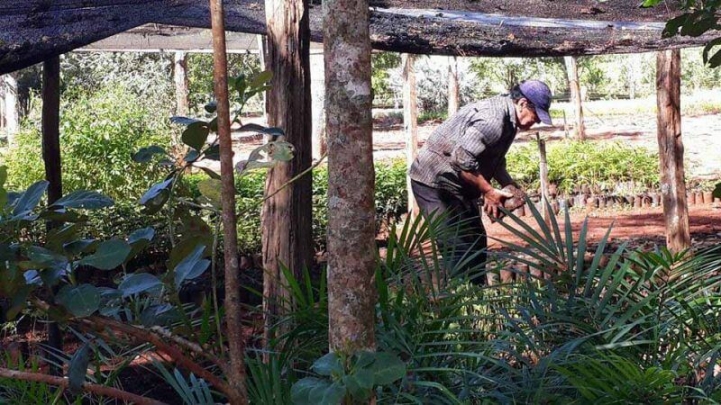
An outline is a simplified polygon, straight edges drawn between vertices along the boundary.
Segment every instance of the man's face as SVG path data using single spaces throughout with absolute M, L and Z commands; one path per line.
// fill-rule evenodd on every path
M 517 127 L 522 130 L 526 130 L 530 129 L 533 125 L 541 122 L 536 112 L 535 106 L 526 99 L 522 97 L 519 101 L 517 105 Z

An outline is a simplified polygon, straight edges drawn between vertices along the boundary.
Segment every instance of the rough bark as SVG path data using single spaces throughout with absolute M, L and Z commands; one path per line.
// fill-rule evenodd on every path
M 230 368 L 226 376 L 235 393 L 227 399 L 233 405 L 243 405 L 248 403 L 246 383 L 246 372 L 244 363 L 245 349 L 245 341 L 242 332 L 242 309 L 240 299 L 240 279 L 238 258 L 233 155 L 230 128 L 230 112 L 228 94 L 227 56 L 225 52 L 225 38 L 223 5 L 222 0 L 210 0 L 213 42 L 214 80 L 214 91 L 217 102 L 217 116 L 222 186 L 221 191 L 225 278 L 225 298 L 224 303 L 227 328 L 227 342 L 230 359 Z
M 188 98 L 189 92 L 188 88 L 187 65 L 187 53 L 183 52 L 174 52 L 174 65 L 173 76 L 175 87 L 176 111 L 176 116 L 187 116 L 189 112 L 189 102 Z
M 550 225 L 550 213 L 548 207 L 548 187 L 549 183 L 548 176 L 548 168 L 545 139 L 541 138 L 539 133 L 537 131 L 536 136 L 539 148 L 539 165 L 541 192 L 541 213 L 545 222 Z
M 60 132 L 60 59 L 56 56 L 44 62 L 43 67 L 42 98 L 43 98 L 41 123 L 42 131 L 42 153 L 45 170 L 45 178 L 49 183 L 47 191 L 48 206 L 62 197 L 62 175 L 61 171 Z M 63 351 L 63 338 L 57 322 L 47 322 L 48 345 L 59 352 Z M 59 367 L 52 365 L 51 372 L 57 376 L 63 373 Z M 48 230 L 58 224 L 50 222 L 47 226 Z
M 672 251 L 679 252 L 690 247 L 690 234 L 683 159 L 683 153 L 684 149 L 681 135 L 680 88 L 681 63 L 679 50 L 662 51 L 657 54 L 657 76 L 656 80 L 657 94 L 657 118 L 661 179 L 661 190 L 666 230 L 667 247 Z
M 294 158 L 288 163 L 280 163 L 268 172 L 265 191 L 267 195 L 273 194 L 293 178 L 310 167 L 312 159 L 312 145 L 311 140 L 312 126 L 310 88 L 308 4 L 307 0 L 266 0 L 268 35 L 266 68 L 273 71 L 271 87 L 267 92 L 267 104 L 268 124 L 285 130 L 285 140 L 295 146 Z M 266 339 L 270 338 L 269 329 L 279 315 L 287 312 L 292 304 L 287 281 L 282 272 L 283 265 L 299 277 L 303 269 L 311 267 L 312 261 L 312 176 L 306 174 L 265 201 L 262 214 L 263 229 L 262 244 L 264 272 L 264 312 L 266 319 Z
M 418 152 L 417 97 L 417 91 L 415 69 L 414 70 L 415 55 L 407 54 L 402 54 L 403 82 L 404 129 L 406 142 L 406 156 L 408 167 L 412 164 L 416 157 Z M 417 214 L 419 210 L 411 188 L 411 179 L 407 175 L 408 212 L 413 215 Z
M 328 266 L 329 324 L 330 349 L 336 351 L 375 350 L 374 321 L 374 309 L 376 294 L 374 282 L 375 248 L 374 170 L 372 153 L 371 84 L 371 49 L 369 36 L 367 0 L 331 0 L 324 3 L 325 19 L 324 34 L 326 97 L 326 121 L 329 153 L 328 158 L 329 173 L 328 200 L 329 213 L 328 238 L 329 261 Z
M 460 103 L 460 98 L 458 76 L 458 70 L 457 57 L 453 56 L 448 58 L 449 67 L 448 72 L 448 115 L 449 117 L 453 115 L 458 111 Z
M 586 138 L 585 128 L 583 114 L 581 90 L 578 73 L 576 57 L 566 55 L 565 60 L 567 71 L 568 82 L 574 113 L 575 138 L 579 140 L 585 140 Z
M 4 84 L 4 109 L 3 113 L 5 121 L 5 128 L 8 144 L 12 145 L 19 128 L 18 101 L 18 89 L 17 80 L 12 75 L 8 74 L 8 75 L 3 76 Z

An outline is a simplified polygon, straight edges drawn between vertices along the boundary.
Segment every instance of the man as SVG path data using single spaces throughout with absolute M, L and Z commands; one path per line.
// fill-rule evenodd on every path
M 546 83 L 535 80 L 527 80 L 514 87 L 509 94 L 486 99 L 467 105 L 437 128 L 428 139 L 410 168 L 411 187 L 422 215 L 427 216 L 432 213 L 443 216 L 443 226 L 436 239 L 443 252 L 448 255 L 454 270 L 481 270 L 485 267 L 487 239 L 480 217 L 477 200 L 482 197 L 484 211 L 493 219 L 499 215 L 504 199 L 512 197 L 510 192 L 492 187 L 491 182 L 494 178 L 502 188 L 515 183 L 507 171 L 505 156 L 519 129 L 526 130 L 538 123 L 552 124 L 549 112 L 552 94 Z M 485 274 L 480 274 L 474 282 L 485 283 Z

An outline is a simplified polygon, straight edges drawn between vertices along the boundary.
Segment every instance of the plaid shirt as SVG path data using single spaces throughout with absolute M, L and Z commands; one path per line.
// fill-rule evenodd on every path
M 506 95 L 485 99 L 465 106 L 456 114 L 446 121 L 434 131 L 419 152 L 409 171 L 411 179 L 434 188 L 444 189 L 462 198 L 469 195 L 463 188 L 463 184 L 459 177 L 459 170 L 482 174 L 489 181 L 493 178 L 503 186 L 510 184 L 513 180 L 507 172 L 505 156 L 516 136 L 516 110 L 511 97 Z

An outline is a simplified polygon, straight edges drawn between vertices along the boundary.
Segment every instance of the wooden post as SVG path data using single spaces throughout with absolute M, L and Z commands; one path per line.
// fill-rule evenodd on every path
M 233 156 L 230 126 L 230 108 L 228 96 L 228 80 L 227 61 L 223 4 L 222 0 L 210 0 L 210 8 L 213 44 L 213 61 L 214 69 L 213 76 L 215 97 L 217 102 L 217 118 L 221 173 L 221 194 L 224 254 L 225 297 L 224 302 L 229 360 L 229 366 L 226 371 L 226 377 L 233 390 L 233 395 L 229 395 L 228 403 L 242 405 L 248 404 L 245 363 L 245 339 L 242 332 L 242 311 L 240 301 L 240 279 L 237 242 L 237 222 L 235 208 L 235 194 Z
M 415 55 L 405 53 L 401 55 L 402 59 L 404 86 L 403 87 L 404 128 L 406 143 L 406 154 L 408 167 L 410 167 L 417 155 L 418 151 L 417 109 L 417 97 L 416 80 L 414 67 Z M 411 181 L 409 176 L 407 178 L 408 210 L 411 218 L 417 214 L 419 210 L 411 189 Z
M 458 111 L 460 103 L 460 97 L 458 76 L 457 56 L 449 56 L 448 61 L 448 117 L 453 116 Z
M 308 0 L 265 0 L 267 39 L 266 69 L 272 70 L 273 75 L 267 95 L 267 117 L 269 126 L 282 128 L 285 132 L 285 139 L 296 148 L 292 161 L 280 163 L 268 171 L 265 191 L 267 195 L 278 192 L 264 203 L 262 217 L 262 249 L 264 272 L 264 310 L 266 322 L 266 342 L 273 338 L 271 332 L 279 317 L 291 310 L 292 298 L 288 282 L 282 271 L 284 265 L 299 278 L 304 269 L 310 269 L 313 259 L 312 226 L 312 177 L 309 173 L 288 184 L 295 177 L 309 168 L 312 162 L 312 126 L 309 58 L 310 38 Z
M 189 113 L 188 87 L 187 66 L 187 54 L 184 52 L 174 52 L 174 64 L 173 75 L 175 87 L 176 111 L 176 116 L 187 116 Z
M 375 177 L 373 161 L 371 104 L 372 100 L 371 73 L 371 46 L 369 32 L 369 0 L 332 0 L 323 3 L 326 100 L 326 127 L 328 139 L 328 169 L 329 173 L 328 196 L 328 278 L 329 338 L 331 351 L 351 354 L 359 350 L 375 351 L 375 314 L 376 292 L 374 280 L 376 247 L 375 240 Z
M 676 49 L 662 51 L 657 54 L 657 74 L 656 78 L 657 98 L 657 118 L 661 179 L 661 189 L 666 232 L 667 247 L 674 252 L 680 252 L 690 247 L 690 233 L 683 161 L 683 147 L 681 127 L 680 91 L 681 83 L 680 79 L 681 69 L 680 51 Z
M 585 128 L 583 116 L 582 101 L 580 86 L 577 68 L 576 57 L 572 56 L 565 56 L 565 61 L 567 69 L 568 80 L 571 97 L 574 108 L 575 134 L 576 139 L 581 140 L 585 140 L 586 138 Z
M 541 212 L 545 222 L 550 225 L 550 214 L 548 204 L 548 170 L 545 139 L 541 138 L 539 132 L 536 132 L 536 137 L 538 142 L 540 159 L 539 163 L 541 190 Z
M 317 160 L 327 153 L 327 142 L 325 128 L 325 111 L 324 107 L 325 97 L 325 86 L 323 66 L 324 66 L 324 58 L 321 52 L 310 54 L 311 87 L 312 109 L 312 155 L 314 160 Z
M 17 95 L 18 91 L 17 81 L 11 73 L 3 76 L 2 80 L 4 81 L 4 110 L 2 114 L 5 119 L 5 128 L 8 144 L 9 145 L 15 144 L 14 143 L 15 136 L 19 129 L 19 121 Z
M 43 64 L 42 89 L 42 100 L 43 98 L 41 123 L 42 141 L 42 153 L 45 169 L 45 178 L 49 183 L 47 191 L 48 206 L 62 197 L 61 151 L 59 138 L 60 134 L 60 58 L 57 56 L 47 60 Z M 63 348 L 63 338 L 57 323 L 50 321 L 47 325 L 49 347 L 62 352 Z M 55 366 L 51 366 L 51 374 L 62 375 L 62 370 Z M 53 227 L 55 224 L 49 223 L 48 228 Z

